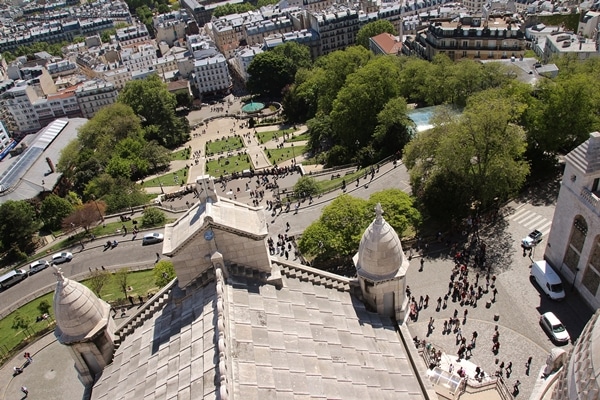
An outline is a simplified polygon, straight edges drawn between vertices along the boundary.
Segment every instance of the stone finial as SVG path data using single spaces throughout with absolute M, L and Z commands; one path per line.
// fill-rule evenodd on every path
M 64 280 L 65 279 L 61 268 L 55 265 L 52 265 L 52 267 L 55 271 L 53 273 L 56 277 L 57 278 L 57 282 L 63 282 Z
M 380 203 L 377 203 L 375 207 L 376 217 L 375 221 L 376 221 L 377 224 L 382 224 L 383 222 L 383 210 Z

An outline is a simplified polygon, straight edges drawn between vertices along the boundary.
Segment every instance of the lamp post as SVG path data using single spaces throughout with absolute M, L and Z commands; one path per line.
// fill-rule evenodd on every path
M 101 212 L 97 203 L 95 195 L 91 195 L 91 197 L 93 201 L 100 216 L 102 223 L 106 222 L 105 221 L 103 216 Z

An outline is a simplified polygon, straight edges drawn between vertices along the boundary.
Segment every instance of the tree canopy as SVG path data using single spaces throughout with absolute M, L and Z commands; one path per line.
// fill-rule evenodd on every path
M 289 84 L 293 83 L 296 72 L 301 68 L 308 68 L 311 64 L 311 59 L 308 47 L 299 44 L 295 42 L 288 42 L 273 49 L 256 55 L 248 67 L 248 73 L 250 76 L 247 85 L 251 92 L 257 94 L 274 97 L 278 97 L 282 95 L 282 90 Z
M 356 36 L 356 44 L 361 46 L 369 50 L 369 39 L 382 33 L 386 32 L 395 36 L 397 33 L 392 23 L 386 20 L 376 20 L 378 21 L 371 22 L 363 26 L 358 32 Z
M 372 194 L 368 201 L 350 196 L 346 194 L 338 197 L 329 205 L 324 208 L 321 217 L 305 230 L 299 242 L 299 247 L 302 253 L 316 258 L 320 265 L 326 265 L 334 268 L 343 265 L 349 265 L 351 257 L 356 253 L 361 238 L 368 225 L 372 222 L 375 215 L 374 209 L 377 202 L 381 203 L 384 211 L 384 217 L 396 231 L 400 235 L 409 228 L 417 227 L 421 220 L 420 212 L 414 207 L 412 198 L 402 191 L 392 189 Z
M 31 204 L 25 201 L 15 201 L 9 200 L 0 205 L 0 240 L 3 250 L 10 250 L 12 246 L 16 250 L 24 253 L 28 253 L 33 250 L 32 245 L 32 239 L 34 234 L 37 229 L 36 214 L 34 209 Z
M 177 117 L 175 113 L 177 103 L 175 95 L 169 92 L 165 83 L 163 83 L 157 75 L 154 74 L 142 80 L 136 80 L 128 82 L 119 94 L 118 101 L 131 107 L 135 113 L 140 118 L 145 129 L 145 138 L 148 140 L 155 140 L 160 144 L 168 148 L 173 148 L 183 143 L 189 139 L 190 128 L 187 119 Z
M 51 194 L 42 201 L 40 212 L 40 218 L 44 223 L 46 228 L 52 230 L 58 230 L 61 226 L 62 220 L 73 211 L 73 205 L 67 200 L 56 195 Z
M 419 134 L 405 148 L 404 162 L 409 170 L 414 191 L 425 204 L 431 213 L 442 220 L 465 217 L 473 208 L 487 209 L 520 189 L 529 173 L 529 164 L 524 158 L 526 147 L 526 137 L 523 128 L 516 124 L 521 109 L 520 104 L 506 101 L 499 89 L 481 92 L 471 97 L 462 115 L 458 117 L 450 113 L 439 114 L 435 120 L 433 129 Z

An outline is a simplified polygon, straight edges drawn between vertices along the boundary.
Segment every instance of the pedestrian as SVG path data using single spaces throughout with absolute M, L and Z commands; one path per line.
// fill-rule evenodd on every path
M 160 259 L 160 255 L 157 251 L 156 256 L 156 262 L 154 263 L 158 263 L 158 262 Z
M 465 309 L 464 312 L 464 316 L 463 320 L 466 321 L 468 312 L 468 309 Z
M 143 297 L 140 295 L 138 295 L 138 299 L 141 305 L 143 302 Z
M 443 299 L 443 303 L 442 307 L 445 309 L 447 306 L 447 301 L 449 297 L 448 294 L 445 294 Z
M 424 258 L 422 257 L 420 261 L 420 267 L 419 271 L 423 271 L 424 263 Z
M 442 302 L 442 298 L 440 297 L 438 297 L 437 302 L 437 310 L 439 311 L 441 307 Z
M 505 370 L 506 370 L 507 378 L 512 372 L 512 362 L 509 362 L 506 367 Z
M 530 368 L 532 361 L 532 356 L 530 356 L 527 361 L 526 363 L 526 367 L 529 368 Z
M 451 363 L 449 366 L 449 373 L 451 374 L 454 368 L 453 364 Z
M 474 348 L 476 344 L 476 340 L 478 336 L 478 335 L 477 331 L 475 331 L 472 333 L 471 344 Z
M 492 290 L 493 295 L 492 302 L 496 302 L 496 298 L 497 292 L 498 294 L 497 288 L 494 287 L 493 292 Z
M 28 390 L 24 385 L 23 387 L 22 385 L 21 390 L 25 395 L 24 397 L 27 397 L 28 395 Z
M 25 353 L 25 358 L 26 358 L 28 363 L 32 363 L 33 362 L 33 358 L 32 358 L 30 353 L 28 352 Z
M 423 308 L 424 299 L 422 295 L 421 295 L 419 299 L 419 301 L 418 305 L 419 309 Z
M 521 383 L 519 380 L 517 380 L 514 385 L 513 388 L 513 394 L 515 394 L 519 393 L 519 387 Z
M 462 329 L 459 327 L 456 334 L 456 341 L 462 340 Z
M 132 295 L 128 296 L 128 298 L 132 306 L 134 305 L 134 300 L 132 296 L 130 296 Z
M 290 230 L 290 226 L 289 222 L 286 222 L 286 232 Z
M 430 296 L 426 295 L 424 301 L 424 308 L 428 308 L 429 297 Z

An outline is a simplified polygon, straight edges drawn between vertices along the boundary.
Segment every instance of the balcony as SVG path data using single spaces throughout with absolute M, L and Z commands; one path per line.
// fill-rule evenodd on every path
M 591 191 L 586 188 L 582 188 L 581 195 L 582 199 L 583 199 L 595 209 L 597 213 L 600 213 L 600 198 L 595 194 Z

